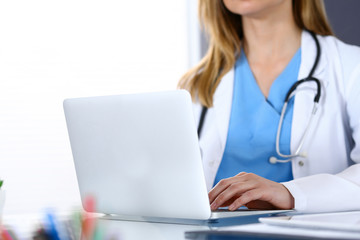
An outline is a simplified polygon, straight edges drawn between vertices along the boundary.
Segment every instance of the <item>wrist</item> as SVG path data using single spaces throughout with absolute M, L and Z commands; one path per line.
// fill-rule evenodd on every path
M 285 193 L 286 191 L 286 199 L 285 201 L 286 203 L 284 207 L 286 208 L 284 209 L 294 209 L 295 207 L 295 200 L 293 196 L 286 186 L 285 187 L 282 183 L 281 185 L 283 189 Z

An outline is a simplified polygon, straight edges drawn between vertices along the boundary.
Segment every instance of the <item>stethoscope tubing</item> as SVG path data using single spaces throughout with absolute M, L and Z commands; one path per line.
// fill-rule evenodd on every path
M 308 77 L 297 81 L 292 86 L 289 90 L 285 98 L 284 104 L 282 109 L 277 131 L 276 142 L 276 151 L 279 156 L 283 158 L 288 158 L 283 160 L 278 159 L 274 156 L 270 157 L 269 162 L 272 163 L 284 163 L 292 161 L 296 157 L 301 157 L 305 158 L 307 157 L 306 153 L 302 153 L 301 150 L 304 144 L 315 115 L 317 111 L 319 102 L 321 97 L 321 84 L 319 79 L 312 77 L 318 65 L 320 58 L 321 53 L 321 49 L 320 44 L 316 36 L 312 31 L 307 30 L 314 40 L 317 50 L 315 60 L 311 70 L 310 71 Z M 316 82 L 317 92 L 314 98 L 314 103 L 312 111 L 310 118 L 303 135 L 302 136 L 299 145 L 294 154 L 285 155 L 280 152 L 280 146 L 279 148 L 280 140 L 281 130 L 287 106 L 289 101 L 295 94 L 298 86 L 306 82 Z M 202 109 L 199 122 L 197 131 L 200 138 L 208 108 L 203 105 Z

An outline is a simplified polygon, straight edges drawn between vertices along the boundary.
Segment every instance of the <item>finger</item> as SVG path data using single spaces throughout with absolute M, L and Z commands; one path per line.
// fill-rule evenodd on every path
M 232 184 L 226 189 L 216 197 L 216 199 L 212 202 L 211 207 L 212 210 L 214 210 L 221 206 L 224 206 L 226 202 L 227 203 L 229 204 L 229 200 L 236 198 L 234 199 L 236 199 L 245 192 L 255 188 L 256 183 L 251 181 L 249 182 L 237 182 Z
M 225 202 L 218 207 L 227 207 L 233 203 L 240 195 L 236 195 L 238 194 L 235 195 L 230 199 Z
M 232 178 L 223 179 L 217 183 L 213 189 L 208 193 L 210 204 L 215 200 L 218 195 L 222 192 L 229 186 L 234 182 L 236 181 L 235 177 L 230 177 Z
M 235 176 L 242 176 L 248 174 L 247 172 L 240 172 L 240 173 Z
M 235 210 L 240 207 L 252 201 L 256 200 L 261 199 L 262 195 L 263 195 L 261 190 L 257 189 L 253 189 L 244 193 L 238 198 L 229 206 L 229 210 Z
M 238 181 L 238 178 L 244 175 L 249 175 L 245 172 L 240 172 L 240 173 L 233 177 L 228 178 L 224 179 L 223 179 L 217 183 L 215 187 L 208 193 L 210 204 L 214 201 L 217 196 L 222 192 L 230 185 L 236 181 Z
M 272 204 L 266 201 L 260 200 L 253 200 L 255 201 L 251 201 L 248 203 L 244 205 L 249 209 L 266 210 L 270 210 L 279 209 Z

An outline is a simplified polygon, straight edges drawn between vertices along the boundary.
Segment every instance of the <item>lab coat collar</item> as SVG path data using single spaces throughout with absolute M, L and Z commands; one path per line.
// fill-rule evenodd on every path
M 315 61 L 317 51 L 316 46 L 316 44 L 314 40 L 309 32 L 304 30 L 302 33 L 301 40 L 301 63 L 299 71 L 299 75 L 298 78 L 299 80 L 307 77 L 308 76 Z M 321 49 L 320 57 L 318 65 L 314 73 L 314 77 L 318 77 L 323 71 L 324 70 L 327 63 L 327 60 L 324 53 L 324 49 Z M 317 35 L 320 45 L 321 48 L 322 46 L 320 36 Z
M 228 129 L 230 117 L 233 93 L 234 77 L 234 71 L 232 68 L 222 79 L 215 92 L 214 97 L 213 107 L 215 114 L 215 123 L 216 123 L 221 145 L 221 153 L 223 153 L 225 147 Z

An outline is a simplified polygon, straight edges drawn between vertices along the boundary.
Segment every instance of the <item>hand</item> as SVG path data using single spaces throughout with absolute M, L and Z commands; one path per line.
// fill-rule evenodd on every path
M 266 179 L 252 173 L 241 172 L 236 176 L 221 180 L 209 193 L 209 198 L 212 210 L 216 210 L 217 208 L 229 206 L 229 210 L 235 210 L 243 205 L 249 208 L 258 209 L 290 209 L 294 208 L 294 198 L 284 185 Z

